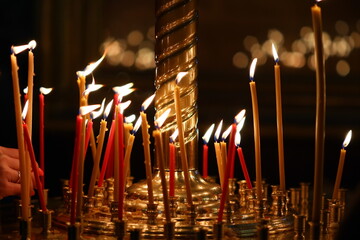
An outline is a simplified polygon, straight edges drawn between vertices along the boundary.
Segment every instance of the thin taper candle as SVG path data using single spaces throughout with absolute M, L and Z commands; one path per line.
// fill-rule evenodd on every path
M 311 221 L 316 225 L 320 224 L 320 218 L 321 200 L 323 192 L 324 151 L 325 129 L 326 96 L 325 66 L 324 53 L 322 37 L 322 29 L 321 8 L 315 4 L 311 9 L 315 44 L 314 43 L 315 53 L 316 81 L 316 111 L 315 134 L 315 139 L 314 184 L 313 197 L 312 216 Z
M 280 65 L 278 64 L 279 60 L 274 44 L 272 46 L 275 61 L 274 70 L 275 82 L 276 104 L 276 110 L 277 130 L 278 150 L 279 172 L 280 185 L 280 189 L 284 194 L 286 189 L 285 180 L 285 165 L 284 158 L 283 129 L 282 108 L 282 101 L 281 84 L 280 69 Z

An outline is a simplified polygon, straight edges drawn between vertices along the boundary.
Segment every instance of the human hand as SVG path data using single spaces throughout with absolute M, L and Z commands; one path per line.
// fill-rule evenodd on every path
M 9 148 L 1 147 L 0 145 L 0 199 L 4 197 L 14 195 L 19 195 L 21 192 L 20 177 L 20 171 L 19 154 L 18 149 Z M 34 194 L 33 185 L 34 187 L 34 175 L 32 172 L 31 190 L 31 194 Z M 44 173 L 39 169 L 40 176 Z

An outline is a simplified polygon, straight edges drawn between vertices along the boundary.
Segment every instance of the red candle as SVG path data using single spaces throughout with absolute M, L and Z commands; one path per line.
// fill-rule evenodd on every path
M 175 195 L 175 173 L 176 155 L 176 149 L 174 143 L 176 139 L 178 134 L 178 130 L 176 129 L 172 135 L 170 136 L 169 151 L 169 156 L 170 154 L 169 161 L 169 195 L 170 197 L 174 197 Z
M 39 95 L 39 142 L 40 148 L 39 157 L 40 167 L 44 172 L 45 174 L 44 157 L 44 96 L 41 92 Z M 45 175 L 41 177 L 41 179 L 42 185 L 45 186 Z
M 250 189 L 252 189 L 252 185 L 248 172 L 246 164 L 244 157 L 243 152 L 241 147 L 238 147 L 237 149 L 239 160 L 240 158 L 240 162 L 243 173 L 247 184 L 247 187 Z
M 35 178 L 35 182 L 37 187 L 40 205 L 41 208 L 43 212 L 46 212 L 47 211 L 46 207 L 43 192 L 43 188 L 40 179 L 39 175 L 39 171 L 35 157 L 35 156 L 29 133 L 27 126 L 24 122 L 23 125 L 24 137 L 28 152 L 29 152 L 32 168 Z
M 208 145 L 207 145 L 209 141 L 211 135 L 215 126 L 215 124 L 212 124 L 206 132 L 202 138 L 204 143 L 203 146 L 203 178 L 207 178 L 208 176 Z
M 76 210 L 76 203 L 78 176 L 78 171 L 79 161 L 80 155 L 79 157 L 80 149 L 80 133 L 83 119 L 80 114 L 77 116 L 76 123 L 76 129 L 75 146 L 73 158 L 73 167 L 71 175 L 72 176 L 71 183 L 72 187 L 71 202 L 71 211 L 70 222 L 72 225 L 75 224 Z
M 114 119 L 111 124 L 110 131 L 108 139 L 103 162 L 99 178 L 98 182 L 98 186 L 101 187 L 104 179 L 105 173 L 108 167 L 108 163 L 110 156 L 113 151 L 114 127 Z

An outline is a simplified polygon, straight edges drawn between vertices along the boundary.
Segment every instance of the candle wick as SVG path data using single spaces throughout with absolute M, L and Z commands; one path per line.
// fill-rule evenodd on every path
M 254 78 L 252 77 L 250 77 L 250 81 L 253 82 Z

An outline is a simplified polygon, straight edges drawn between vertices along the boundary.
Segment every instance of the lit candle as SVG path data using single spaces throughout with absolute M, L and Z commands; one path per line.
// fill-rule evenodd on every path
M 39 101 L 39 141 L 40 149 L 39 153 L 40 169 L 42 169 L 44 173 L 44 175 L 40 177 L 42 184 L 43 187 L 45 187 L 45 171 L 44 152 L 44 110 L 45 104 L 44 95 L 45 95 L 49 94 L 52 90 L 52 88 L 46 88 L 42 87 L 40 88 Z
M 338 193 L 340 187 L 343 169 L 345 160 L 346 151 L 345 147 L 346 148 L 350 142 L 352 135 L 352 131 L 350 130 L 346 136 L 346 137 L 343 143 L 342 148 L 340 151 L 340 155 L 339 162 L 336 179 L 335 183 L 334 188 L 332 199 L 339 200 Z
M 40 206 L 43 212 L 47 211 L 45 202 L 44 197 L 43 187 L 40 180 L 38 166 L 35 158 L 35 154 L 33 148 L 30 136 L 27 125 L 25 122 L 26 116 L 28 112 L 29 100 L 28 100 L 25 105 L 22 115 L 23 121 L 23 127 L 25 143 L 30 157 L 31 163 L 31 167 L 34 173 L 35 182 L 38 192 Z
M 240 146 L 241 136 L 239 132 L 237 132 L 235 138 L 235 140 L 237 148 L 238 155 L 240 162 L 241 167 L 247 184 L 248 189 L 252 189 L 252 185 L 248 172 L 246 164 L 243 153 L 242 148 Z
M 130 159 L 133 146 L 134 141 L 135 139 L 135 135 L 141 125 L 142 120 L 141 117 L 139 117 L 135 124 L 134 128 L 132 129 L 130 134 L 128 138 L 128 141 L 126 147 L 125 155 L 124 159 L 125 165 L 125 176 L 129 176 L 130 168 Z M 125 185 L 126 187 L 126 183 L 125 181 Z
M 76 214 L 76 206 L 78 175 L 79 160 L 80 158 L 79 154 L 80 152 L 80 143 L 81 139 L 80 138 L 80 134 L 83 123 L 83 119 L 81 115 L 82 114 L 79 114 L 76 119 L 76 131 L 75 144 L 73 158 L 72 169 L 70 181 L 71 187 L 71 199 L 70 218 L 70 222 L 73 226 L 75 224 Z
M 20 168 L 20 172 L 23 177 L 20 179 L 21 187 L 21 218 L 26 221 L 28 221 L 30 216 L 29 206 L 30 204 L 30 196 L 29 194 L 30 190 L 30 186 L 26 177 L 28 171 L 26 162 L 25 151 L 24 139 L 21 114 L 22 113 L 19 84 L 17 60 L 15 54 L 15 47 L 12 47 L 12 53 L 10 57 L 11 61 L 12 74 L 13 90 L 13 94 L 14 98 L 16 126 L 17 134 L 17 138 L 19 153 Z
M 111 102 L 107 105 L 106 110 L 103 115 L 103 118 L 100 123 L 100 127 L 99 134 L 97 138 L 98 144 L 97 143 L 96 155 L 94 160 L 92 172 L 89 187 L 88 193 L 88 197 L 92 197 L 94 193 L 94 190 L 95 182 L 98 176 L 100 160 L 102 154 L 103 144 L 105 136 L 105 132 L 107 131 L 107 122 L 106 120 L 108 116 L 112 106 L 112 101 L 109 101 Z M 92 117 L 95 118 L 102 114 L 103 108 L 104 98 L 101 109 L 100 108 L 99 112 L 92 113 Z
M 34 67 L 34 56 L 32 51 L 36 46 L 36 41 L 33 40 L 29 42 L 28 61 L 28 89 L 27 98 L 29 102 L 28 108 L 28 112 L 26 120 L 26 123 L 28 128 L 30 139 L 32 138 L 32 125 L 33 105 L 33 87 Z
M 227 156 L 227 161 L 230 161 L 230 167 L 229 172 L 230 170 L 229 178 L 234 178 L 234 168 L 235 150 L 235 137 L 237 130 L 237 124 L 239 124 L 239 123 L 244 116 L 246 111 L 244 109 L 237 114 L 234 119 L 234 123 L 231 126 L 231 131 L 230 136 L 228 149 Z
M 217 162 L 218 170 L 220 181 L 220 185 L 222 188 L 223 182 L 223 166 L 222 161 L 221 150 L 219 142 L 218 142 L 222 126 L 223 120 L 221 120 L 215 132 L 214 137 L 214 146 Z
M 275 62 L 274 68 L 275 82 L 276 104 L 277 127 L 278 152 L 279 168 L 280 189 L 284 194 L 286 190 L 285 179 L 285 171 L 284 158 L 283 137 L 283 132 L 282 111 L 282 107 L 281 86 L 280 69 L 280 65 L 278 64 L 279 60 L 279 58 L 275 47 L 273 43 L 272 46 L 272 50 Z
M 77 172 L 78 170 L 78 174 L 77 186 L 73 185 L 73 188 L 77 187 L 76 211 L 76 216 L 77 218 L 81 218 L 82 213 L 83 193 L 83 178 L 84 174 L 85 146 L 85 133 L 86 121 L 84 120 L 83 119 L 82 124 L 80 129 L 79 140 L 80 140 L 79 144 L 78 165 Z M 89 105 L 91 106 L 86 106 L 80 107 L 80 114 L 84 117 L 85 116 L 94 110 L 100 107 L 100 105 Z
M 174 144 L 176 139 L 178 135 L 178 129 L 176 129 L 170 137 L 169 148 L 169 156 L 170 154 L 169 160 L 170 158 L 169 167 L 169 193 L 170 197 L 174 197 L 175 195 L 175 175 L 176 153 L 176 149 Z
M 149 204 L 153 204 L 154 202 L 153 195 L 152 174 L 152 170 L 150 152 L 150 137 L 148 131 L 149 126 L 147 120 L 146 114 L 145 112 L 146 108 L 150 105 L 153 100 L 155 96 L 156 95 L 151 96 L 145 100 L 141 107 L 141 110 L 140 115 L 142 119 L 142 123 L 141 125 L 143 142 L 144 154 L 145 161 L 146 179 L 147 184 L 148 196 Z
M 155 146 L 157 159 L 160 175 L 162 188 L 163 196 L 163 201 L 165 216 L 166 222 L 169 223 L 171 222 L 170 213 L 169 200 L 166 180 L 164 162 L 164 153 L 162 144 L 162 140 L 161 133 L 160 129 L 163 124 L 168 116 L 171 110 L 169 107 L 160 117 L 158 117 L 155 121 L 155 128 L 156 128 L 153 132 L 153 136 L 155 140 Z
M 254 74 L 257 61 L 257 58 L 255 58 L 252 63 L 250 69 L 250 86 L 252 102 L 253 116 L 254 137 L 255 155 L 256 178 L 256 186 L 257 200 L 262 200 L 262 182 L 261 163 L 261 159 L 260 138 L 260 126 L 259 121 L 258 104 L 256 86 L 255 82 L 253 81 L 254 77 Z
M 111 126 L 106 148 L 105 152 L 102 166 L 98 182 L 98 187 L 102 187 L 102 185 L 108 165 L 109 160 L 110 156 L 113 151 L 114 137 L 114 133 L 115 129 L 114 124 L 115 126 L 114 120 L 112 120 Z
M 133 125 L 132 123 L 135 119 L 135 115 L 133 114 L 125 118 L 124 129 L 124 148 L 127 149 L 128 145 L 128 143 L 132 140 L 129 140 L 133 131 Z M 125 164 L 127 168 L 127 169 L 125 172 L 125 180 L 126 178 L 131 176 L 131 168 L 130 163 L 131 165 L 130 158 L 126 159 L 126 157 L 125 158 Z M 125 150 L 125 154 L 126 156 L 126 151 Z M 139 119 L 141 119 L 140 117 Z
M 225 141 L 229 135 L 232 129 L 232 125 L 230 125 L 223 133 L 221 139 L 222 139 L 220 143 L 222 159 L 223 163 L 222 161 L 223 167 L 224 167 L 226 166 L 227 162 L 227 145 Z M 226 169 L 224 168 L 224 173 L 225 173 Z
M 180 89 L 178 85 L 181 80 L 184 76 L 188 74 L 187 72 L 181 72 L 179 73 L 178 73 L 175 82 L 176 80 L 176 85 L 174 91 L 174 100 L 175 104 L 176 116 L 177 127 L 179 131 L 179 138 L 180 152 L 185 183 L 187 199 L 187 203 L 188 205 L 192 205 L 192 198 L 190 180 L 188 169 L 188 163 L 186 150 L 185 145 L 183 126 L 181 108 L 182 110 L 180 103 Z
M 321 200 L 323 192 L 323 177 L 324 155 L 325 124 L 326 100 L 325 66 L 322 37 L 322 31 L 321 8 L 315 4 L 311 9 L 315 44 L 314 45 L 315 49 L 316 83 L 316 112 L 315 135 L 315 155 L 314 178 L 313 203 L 312 214 L 312 222 L 316 225 L 318 225 L 320 221 L 320 216 Z
M 212 124 L 206 132 L 202 138 L 203 140 L 203 177 L 205 180 L 208 176 L 208 145 L 207 145 L 214 128 L 215 124 Z

